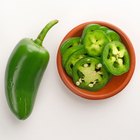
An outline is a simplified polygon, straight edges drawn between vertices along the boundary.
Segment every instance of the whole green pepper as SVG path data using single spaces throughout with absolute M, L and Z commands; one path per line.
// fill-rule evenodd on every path
M 5 74 L 5 89 L 6 93 L 7 101 L 11 110 L 17 117 L 18 118 L 23 120 L 27 118 L 31 113 L 33 108 L 36 97 L 37 91 L 43 75 L 48 63 L 49 59 L 49 54 L 47 50 L 42 46 L 42 43 L 46 35 L 50 28 L 58 22 L 58 20 L 53 20 L 46 25 L 40 33 L 36 40 L 34 40 L 27 38 L 23 39 L 17 44 L 12 53 L 8 61 Z

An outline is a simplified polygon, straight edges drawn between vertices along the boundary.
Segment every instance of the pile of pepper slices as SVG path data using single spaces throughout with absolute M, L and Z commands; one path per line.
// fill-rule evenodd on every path
M 129 70 L 130 64 L 130 58 L 127 50 L 121 40 L 120 36 L 114 31 L 104 26 L 102 26 L 98 24 L 88 24 L 84 29 L 81 37 L 74 37 L 70 38 L 63 42 L 60 48 L 62 59 L 62 63 L 65 70 L 68 75 L 72 78 L 75 85 L 79 87 L 80 88 L 85 89 L 91 91 L 96 91 L 104 87 L 112 77 L 112 75 L 118 76 L 123 74 L 127 72 Z

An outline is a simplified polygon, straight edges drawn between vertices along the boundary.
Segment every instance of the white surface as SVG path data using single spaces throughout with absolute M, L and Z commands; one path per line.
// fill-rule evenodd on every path
M 107 0 L 103 1 L 99 0 L 88 0 L 84 1 L 80 0 L 61 0 L 57 1 L 53 0 L 0 0 L 0 74 L 1 72 L 0 81 L 0 140 L 76 140 L 140 140 L 140 90 L 139 86 L 140 76 L 140 54 L 139 56 L 140 48 L 140 13 L 139 0 L 114 0 Z M 75 26 L 83 22 L 91 21 L 94 20 L 100 20 L 112 23 L 122 29 L 129 37 L 133 43 L 137 58 L 137 65 L 132 79 L 126 88 L 119 94 L 109 99 L 97 101 L 90 101 L 79 97 L 70 92 L 61 81 L 57 72 L 56 63 L 56 55 L 59 44 L 67 32 Z M 21 39 L 25 37 L 30 37 L 35 38 L 46 23 L 53 19 L 59 19 L 59 23 L 49 32 L 44 42 L 44 46 L 50 52 L 51 58 L 46 72 L 41 83 L 32 115 L 26 121 L 18 121 L 10 111 L 5 99 L 4 84 L 4 74 L 7 61 L 10 54 L 14 47 L 18 42 Z

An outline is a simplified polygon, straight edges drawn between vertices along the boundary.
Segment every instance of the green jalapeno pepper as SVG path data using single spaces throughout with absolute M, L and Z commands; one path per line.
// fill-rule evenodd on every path
M 81 49 L 77 51 L 72 54 L 69 58 L 64 67 L 65 67 L 65 69 L 68 75 L 72 77 L 72 72 L 73 66 L 74 66 L 76 62 L 82 58 L 86 57 L 87 55 L 85 54 L 87 54 L 85 50 L 86 49 Z
M 81 47 L 83 46 L 79 45 L 80 41 L 80 37 L 72 37 L 74 38 L 69 38 L 69 39 L 63 42 L 60 48 L 62 58 L 62 62 L 63 66 L 64 66 L 68 59 L 71 54 L 76 51 L 80 49 L 81 49 Z
M 106 31 L 106 34 L 110 42 L 113 41 L 121 41 L 121 39 L 119 35 L 114 31 L 109 29 L 109 30 Z
M 105 32 L 105 33 L 110 29 L 104 26 L 101 26 L 97 29 L 100 30 L 101 30 Z
M 109 41 L 105 33 L 103 32 L 105 31 L 100 30 L 96 30 L 92 32 L 89 32 L 86 34 L 84 39 L 83 42 L 86 52 L 87 50 L 88 55 L 95 57 L 100 56 L 101 56 L 102 52 L 102 51 L 104 47 Z
M 122 74 L 127 72 L 129 70 L 130 64 L 130 60 L 128 52 L 124 45 L 120 42 L 118 41 L 115 41 L 111 42 L 104 47 L 102 58 L 103 58 L 103 62 L 110 73 L 114 75 L 122 75 Z
M 108 73 L 100 61 L 101 60 L 99 60 L 95 58 L 90 57 L 86 57 L 86 58 L 81 59 L 74 65 L 73 70 L 73 80 L 75 84 L 76 85 L 81 88 L 84 89 L 86 89 L 90 91 L 96 91 L 100 89 L 104 86 L 105 86 L 109 79 L 108 74 Z
M 55 25 L 58 21 L 56 20 L 52 20 L 54 21 L 49 22 L 41 32 L 37 38 L 38 39 L 34 40 L 27 38 L 21 40 L 16 46 L 11 54 L 6 68 L 5 77 L 5 89 L 6 93 L 7 101 L 12 112 L 20 119 L 25 119 L 31 114 L 34 104 L 37 92 L 44 72 L 47 66 L 49 59 L 49 54 L 47 50 L 42 46 L 42 43 L 44 39 L 46 34 L 53 25 Z
M 113 41 L 121 41 L 121 39 L 119 35 L 117 35 L 119 34 L 114 31 L 104 26 L 101 26 L 97 29 L 100 30 L 101 30 L 105 32 L 110 42 Z
M 85 39 L 86 34 L 90 32 L 90 33 L 100 28 L 101 26 L 98 24 L 90 24 L 88 25 L 84 28 L 81 39 L 82 44 L 84 41 L 84 37 Z

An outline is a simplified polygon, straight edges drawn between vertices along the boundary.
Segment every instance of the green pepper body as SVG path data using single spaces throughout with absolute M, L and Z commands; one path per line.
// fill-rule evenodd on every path
M 42 45 L 43 40 L 46 34 L 50 28 L 58 22 L 59 21 L 55 20 L 47 24 L 43 30 L 41 32 L 36 40 L 34 41 L 31 39 L 26 38 L 21 40 L 16 46 L 11 54 L 7 64 L 5 75 L 5 89 L 6 93 L 7 101 L 11 110 L 17 117 L 18 118 L 23 120 L 27 118 L 31 113 L 34 105 L 38 89 L 43 75 L 48 63 L 49 59 L 49 54 L 48 52 Z

